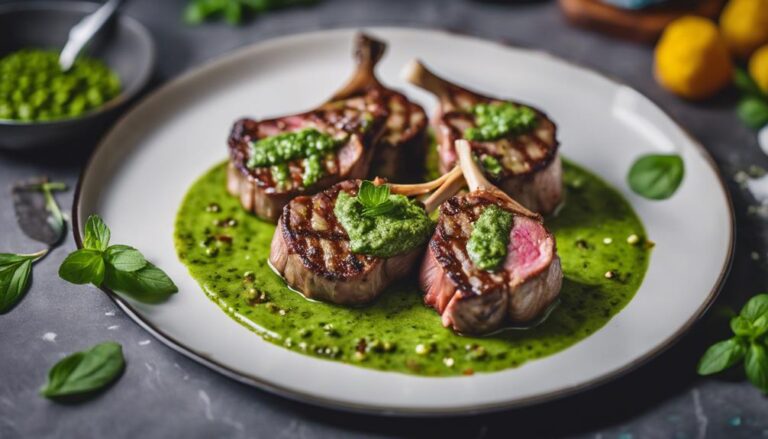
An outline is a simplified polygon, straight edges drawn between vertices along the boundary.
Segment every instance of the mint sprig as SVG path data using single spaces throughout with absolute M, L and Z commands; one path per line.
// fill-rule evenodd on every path
M 164 300 L 171 294 L 175 293 L 179 290 L 166 273 L 146 260 L 139 250 L 126 245 L 109 245 L 111 231 L 99 216 L 93 215 L 88 218 L 84 232 L 83 247 L 67 256 L 60 267 L 59 276 L 66 281 L 76 284 L 85 284 L 90 283 L 98 287 L 104 286 L 114 291 L 128 294 L 141 301 L 156 302 Z
M 731 319 L 731 326 L 734 336 L 728 339 L 714 344 L 705 352 L 698 365 L 698 374 L 703 375 L 708 375 L 720 372 L 744 360 L 745 373 L 750 382 L 764 393 L 768 394 L 768 341 L 765 336 L 768 331 L 768 294 L 760 294 L 749 300 L 738 315 Z
M 361 183 L 357 197 L 360 202 L 363 206 L 363 215 L 370 217 L 374 217 L 383 215 L 394 209 L 395 205 L 390 198 L 390 189 L 388 185 L 384 184 L 378 186 L 367 180 Z

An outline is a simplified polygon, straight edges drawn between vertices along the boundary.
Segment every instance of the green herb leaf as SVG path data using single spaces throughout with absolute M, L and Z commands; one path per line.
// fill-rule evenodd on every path
M 746 354 L 745 365 L 745 370 L 747 377 L 752 384 L 764 393 L 768 393 L 768 352 L 766 351 L 766 347 L 758 343 L 752 342 Z
M 35 258 L 21 255 L 7 254 L 0 254 L 0 314 L 6 313 L 18 302 L 26 291 L 29 283 L 32 261 Z
M 89 249 L 81 249 L 72 253 L 66 257 L 59 269 L 59 276 L 66 281 L 76 284 L 82 284 L 91 283 L 98 287 L 103 281 L 105 273 L 105 265 L 103 255 L 101 252 Z
M 742 336 L 750 336 L 754 333 L 754 329 L 752 323 L 748 320 L 741 316 L 737 316 L 731 319 L 730 324 L 732 330 L 734 334 Z
M 136 271 L 146 266 L 147 262 L 143 255 L 139 251 L 132 247 L 124 245 L 114 245 L 107 248 L 105 255 L 107 263 L 119 271 L 131 272 Z
M 734 337 L 734 338 L 719 342 L 713 345 L 705 352 L 698 365 L 698 373 L 701 375 L 710 375 L 721 371 L 735 364 L 745 356 L 746 350 L 745 342 Z
M 47 384 L 41 390 L 42 395 L 49 398 L 76 395 L 92 392 L 101 389 L 116 379 L 124 368 L 125 364 L 121 346 L 114 342 L 104 342 L 93 347 L 87 351 L 74 353 L 56 363 L 49 372 Z
M 147 262 L 145 266 L 139 270 L 131 272 L 120 271 L 108 266 L 106 271 L 105 286 L 115 291 L 129 294 L 133 296 L 138 300 L 153 303 L 162 301 L 168 298 L 168 296 L 178 291 L 177 287 L 169 277 L 160 269 L 152 264 Z
M 18 224 L 24 233 L 31 238 L 48 245 L 53 246 L 60 242 L 65 232 L 65 219 L 53 195 L 53 191 L 66 190 L 65 183 L 48 182 L 45 178 L 14 185 L 12 192 L 14 207 Z
M 649 199 L 656 200 L 662 200 L 671 197 L 679 187 L 684 177 L 684 166 L 682 158 L 678 155 L 674 154 L 665 155 L 659 154 L 649 154 L 641 157 L 635 161 L 630 170 L 627 179 L 630 188 L 637 194 Z
M 738 89 L 740 89 L 744 94 L 758 97 L 765 98 L 766 96 L 747 71 L 742 68 L 738 67 L 734 69 L 734 83 Z
M 754 129 L 758 129 L 768 124 L 768 100 L 759 97 L 749 96 L 744 98 L 738 103 L 737 110 L 737 114 L 746 125 Z
M 388 185 L 384 184 L 377 186 L 369 181 L 363 181 L 360 186 L 357 197 L 360 202 L 363 206 L 363 215 L 370 217 L 381 216 L 391 211 L 395 207 L 394 203 L 390 200 L 390 189 Z
M 754 323 L 760 318 L 768 315 L 768 294 L 760 294 L 751 298 L 745 305 L 740 312 L 740 316 L 746 319 L 750 322 Z
M 108 247 L 111 236 L 111 232 L 99 215 L 90 215 L 86 223 L 83 244 L 86 249 L 105 251 Z

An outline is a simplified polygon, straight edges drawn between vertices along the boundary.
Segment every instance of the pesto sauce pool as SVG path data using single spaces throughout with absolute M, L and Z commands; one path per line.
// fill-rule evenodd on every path
M 597 177 L 565 160 L 564 173 L 567 203 L 557 216 L 548 220 L 547 225 L 556 237 L 565 276 L 559 304 L 543 324 L 529 330 L 510 330 L 480 338 L 460 336 L 441 326 L 439 315 L 422 304 L 422 296 L 414 277 L 393 285 L 372 304 L 360 309 L 310 301 L 287 288 L 281 278 L 266 265 L 274 226 L 259 220 L 243 211 L 237 200 L 225 192 L 225 164 L 217 165 L 192 185 L 179 210 L 175 230 L 175 240 L 179 256 L 210 298 L 239 322 L 269 341 L 300 353 L 381 370 L 432 376 L 458 375 L 503 370 L 558 352 L 589 336 L 604 325 L 631 300 L 641 283 L 647 268 L 649 257 L 643 225 L 626 201 L 614 190 Z M 638 235 L 640 241 L 630 245 L 628 237 Z

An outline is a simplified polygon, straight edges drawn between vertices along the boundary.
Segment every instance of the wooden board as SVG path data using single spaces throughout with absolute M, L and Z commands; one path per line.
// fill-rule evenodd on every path
M 673 20 L 683 15 L 691 14 L 714 18 L 718 16 L 723 4 L 723 0 L 681 0 L 637 10 L 631 10 L 619 8 L 604 3 L 600 0 L 558 0 L 561 9 L 569 21 L 579 26 L 603 32 L 617 37 L 639 42 L 652 43 L 656 41 L 667 24 Z

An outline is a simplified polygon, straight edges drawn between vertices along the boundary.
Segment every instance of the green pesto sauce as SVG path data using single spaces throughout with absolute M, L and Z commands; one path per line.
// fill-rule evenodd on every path
M 465 129 L 464 137 L 470 140 L 483 141 L 489 141 L 498 139 L 511 134 L 521 134 L 531 130 L 535 127 L 537 121 L 535 112 L 530 108 L 523 106 L 516 106 L 507 102 L 500 102 L 488 104 L 478 104 L 471 109 L 475 117 L 475 127 Z
M 558 352 L 589 336 L 602 327 L 630 301 L 642 282 L 649 258 L 643 226 L 627 202 L 614 190 L 596 176 L 567 161 L 563 164 L 567 203 L 555 218 L 548 219 L 547 225 L 555 234 L 565 276 L 559 304 L 541 325 L 525 330 L 509 330 L 482 338 L 460 336 L 441 326 L 439 314 L 423 305 L 423 298 L 414 276 L 392 286 L 373 304 L 358 309 L 310 301 L 286 287 L 281 278 L 272 272 L 267 262 L 274 225 L 259 220 L 243 211 L 237 199 L 228 195 L 225 187 L 226 169 L 224 164 L 216 166 L 193 184 L 180 207 L 175 228 L 175 239 L 178 255 L 208 296 L 232 317 L 270 342 L 300 353 L 380 370 L 422 375 L 440 376 L 499 371 Z M 628 244 L 627 237 L 634 234 L 641 238 L 637 245 Z
M 494 270 L 503 262 L 507 255 L 507 247 L 509 243 L 509 235 L 513 220 L 512 214 L 493 204 L 485 208 L 474 224 L 467 246 L 468 255 L 475 265 L 482 270 Z
M 322 175 L 322 158 L 329 153 L 333 152 L 340 144 L 338 140 L 313 128 L 307 128 L 299 131 L 283 133 L 261 139 L 250 144 L 250 157 L 247 163 L 248 168 L 265 167 L 269 166 L 273 177 L 280 184 L 286 183 L 289 177 L 288 161 L 304 158 L 304 172 L 302 176 L 304 187 L 315 183 Z
M 33 49 L 23 49 L 0 58 L 0 119 L 26 121 L 46 121 L 78 117 L 100 106 L 118 95 L 121 89 L 119 77 L 102 62 L 88 57 L 80 56 L 67 72 L 62 72 L 58 64 L 59 52 Z
M 351 251 L 355 253 L 376 256 L 386 258 L 407 252 L 415 247 L 424 243 L 430 238 L 435 224 L 427 215 L 423 207 L 413 202 L 403 195 L 389 195 L 388 200 L 393 206 L 389 211 L 381 215 L 367 216 L 363 213 L 364 207 L 357 197 L 341 192 L 338 196 L 334 210 L 335 215 L 349 236 Z

